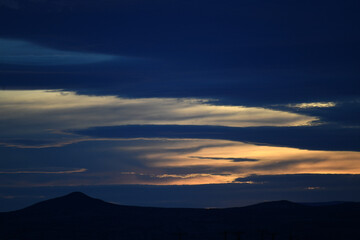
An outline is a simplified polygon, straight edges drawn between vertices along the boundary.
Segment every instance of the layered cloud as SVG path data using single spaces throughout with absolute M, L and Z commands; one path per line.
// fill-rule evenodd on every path
M 0 64 L 2 64 L 40 66 L 70 65 L 97 63 L 100 62 L 114 60 L 120 57 L 110 55 L 94 53 L 79 52 L 59 50 L 41 46 L 25 41 L 21 40 L 5 39 L 0 39 Z
M 113 96 L 102 96 L 80 95 L 70 91 L 26 90 L 0 91 L 0 118 L 3 156 L 7 159 L 3 163 L 2 177 L 4 186 L 20 184 L 16 178 L 4 177 L 4 175 L 28 175 L 38 174 L 35 182 L 26 181 L 30 186 L 63 185 L 149 184 L 162 185 L 230 183 L 241 177 L 253 175 L 302 174 L 306 173 L 319 174 L 360 174 L 360 153 L 351 151 L 318 151 L 287 147 L 266 146 L 257 144 L 245 143 L 243 138 L 226 140 L 218 136 L 220 132 L 224 133 L 231 131 L 238 136 L 237 130 L 258 129 L 263 135 L 267 133 L 261 130 L 261 126 L 302 128 L 315 123 L 318 118 L 296 113 L 257 107 L 233 106 L 219 105 L 208 99 L 170 98 L 125 98 Z M 123 136 L 118 136 L 119 131 L 110 127 L 130 125 L 175 126 L 184 126 L 179 137 L 171 128 L 165 128 L 170 132 L 146 135 L 140 128 L 141 133 L 132 137 L 123 130 Z M 35 171 L 31 169 L 13 170 L 11 159 L 15 158 L 19 168 L 26 164 L 22 158 L 13 157 L 24 152 L 31 159 L 36 159 L 37 168 L 53 167 L 53 163 L 59 163 L 62 168 L 76 170 L 52 171 Z M 104 136 L 93 134 L 91 127 L 108 126 L 115 135 L 106 137 L 106 128 L 97 128 Z M 71 177 L 59 177 L 66 173 L 79 173 Z M 61 152 L 57 152 L 54 148 L 62 147 Z M 208 126 L 203 133 L 199 128 Z M 78 129 L 75 131 L 65 131 L 69 129 Z M 210 133 L 218 128 L 219 132 Z M 188 125 L 193 125 L 186 131 Z M 44 159 L 51 159 L 52 163 Z
M 97 96 L 79 95 L 74 92 L 65 91 L 25 90 L 0 91 L 0 118 L 2 135 L 16 135 L 37 134 L 47 130 L 82 129 L 91 127 L 102 126 L 132 125 L 136 124 L 143 125 L 153 124 L 158 125 L 206 125 L 240 127 L 261 126 L 302 126 L 312 124 L 317 118 L 300 114 L 257 107 L 233 106 L 226 106 L 216 105 L 209 100 L 203 99 L 171 98 L 142 98 L 134 99 L 111 96 Z
M 333 151 L 307 150 L 291 147 L 268 146 L 244 142 L 251 134 L 244 135 L 246 129 L 258 130 L 255 135 L 266 135 L 267 128 L 258 128 L 264 126 L 282 128 L 309 128 L 318 118 L 291 112 L 254 107 L 216 105 L 216 102 L 206 99 L 170 98 L 125 98 L 113 96 L 100 96 L 80 95 L 70 91 L 22 90 L 0 91 L 0 118 L 3 156 L 7 159 L 3 163 L 2 177 L 4 186 L 21 184 L 16 178 L 4 177 L 4 175 L 27 175 L 31 173 L 48 176 L 37 176 L 33 183 L 26 181 L 29 186 L 66 185 L 146 184 L 165 185 L 230 183 L 241 177 L 253 175 L 304 174 L 360 174 L 360 153 L 352 151 Z M 185 126 L 181 130 L 181 135 L 174 133 L 171 128 L 166 128 L 168 132 L 146 135 L 141 129 L 138 135 L 132 130 L 133 138 L 122 128 L 118 129 L 110 127 L 127 125 L 176 126 Z M 31 159 L 36 159 L 37 168 L 53 167 L 54 162 L 66 169 L 76 169 L 69 171 L 38 171 L 23 169 L 19 171 L 13 171 L 11 159 L 15 158 L 19 167 L 24 166 L 26 160 L 16 157 L 24 152 Z M 104 128 L 95 128 L 95 135 L 89 127 L 108 126 L 114 135 L 108 137 Z M 64 178 L 59 175 L 75 172 L 79 174 Z M 232 139 L 229 131 L 236 135 L 242 135 L 245 139 L 240 138 Z M 227 140 L 218 136 L 220 132 L 231 137 Z M 103 136 L 96 134 L 96 129 L 100 129 Z M 59 153 L 53 148 L 63 147 Z M 69 129 L 84 129 L 80 130 L 65 132 Z M 123 131 L 123 136 L 119 136 L 119 130 Z M 210 127 L 204 129 L 205 134 L 200 127 Z M 211 129 L 220 131 L 211 133 Z M 193 125 L 186 131 L 188 125 Z M 44 159 L 51 159 L 52 163 Z
M 60 170 L 56 171 L 52 170 L 20 170 L 4 171 L 0 171 L 0 174 L 64 174 L 81 173 L 87 171 L 87 169 L 83 168 L 82 169 L 66 170 Z
M 184 138 L 207 139 L 219 139 L 255 143 L 265 145 L 273 145 L 312 150 L 350 151 L 360 151 L 360 143 L 358 140 L 360 133 L 360 128 L 344 127 L 340 125 L 328 124 L 321 124 L 323 125 L 309 126 L 283 127 L 243 127 L 239 128 L 233 127 L 211 126 L 150 125 L 132 125 L 109 127 L 98 127 L 87 129 L 68 131 L 72 133 L 83 135 L 94 138 L 139 138 L 143 137 L 150 138 Z
M 135 192 L 143 192 L 129 198 L 128 204 L 167 206 L 235 206 L 238 202 L 289 199 L 335 200 L 339 195 L 345 199 L 359 199 L 360 103 L 358 28 L 353 24 L 360 21 L 356 1 L 321 1 L 321 3 L 282 0 L 275 4 L 265 0 L 251 1 L 131 1 L 0 0 L 0 20 L 7 23 L 2 25 L 0 40 L 0 146 L 0 196 L 16 196 L 16 192 L 21 186 L 63 189 L 94 189 L 119 195 L 120 201 Z M 57 189 L 55 196 L 67 193 Z M 22 195 L 28 192 L 36 194 L 23 188 Z M 174 193 L 173 198 L 164 198 Z
M 360 153 L 347 151 L 312 151 L 286 147 L 262 146 L 247 143 L 219 140 L 193 140 L 189 139 L 177 140 L 153 140 L 149 139 L 148 142 L 144 142 L 135 146 L 125 146 L 120 148 L 121 151 L 134 151 L 141 153 L 138 159 L 144 159 L 144 164 L 149 167 L 163 169 L 169 169 L 181 171 L 187 168 L 186 174 L 203 173 L 213 173 L 213 179 L 222 179 L 227 182 L 235 176 L 247 176 L 255 174 L 260 175 L 297 174 L 311 173 L 316 174 L 360 174 Z M 196 178 L 194 177 L 191 182 L 178 178 L 178 184 L 196 184 Z M 242 161 L 238 161 L 233 159 L 245 159 Z
M 65 146 L 60 150 L 56 148 L 1 148 L 3 159 L 0 166 L 2 170 L 0 176 L 1 186 L 61 186 L 138 184 L 153 185 L 188 185 L 229 183 L 233 182 L 251 184 L 259 184 L 259 182 L 247 178 L 253 175 L 330 174 L 360 174 L 360 153 L 352 151 L 314 151 L 285 147 L 265 146 L 225 140 L 157 138 L 114 139 L 95 139 Z M 51 169 L 54 165 L 71 170 L 73 174 L 64 174 L 69 170 L 37 171 L 33 169 Z M 20 156 L 26 155 L 30 159 L 36 159 L 31 168 L 26 169 L 27 159 Z M 15 171 L 15 167 L 23 169 Z M 318 187 L 310 185 L 309 187 Z

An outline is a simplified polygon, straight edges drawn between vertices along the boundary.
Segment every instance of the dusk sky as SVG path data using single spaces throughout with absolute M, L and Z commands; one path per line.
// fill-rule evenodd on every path
M 0 0 L 0 211 L 15 210 L 36 202 L 75 191 L 79 191 L 117 204 L 169 207 L 237 207 L 260 202 L 284 199 L 297 202 L 360 201 L 360 2 L 356 0 L 228 0 L 71 0 Z

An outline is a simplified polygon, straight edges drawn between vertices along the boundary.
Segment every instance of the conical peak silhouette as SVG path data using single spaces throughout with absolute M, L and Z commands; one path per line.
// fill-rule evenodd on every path
M 87 195 L 81 192 L 73 192 L 69 194 L 64 196 L 64 197 L 71 198 L 80 198 L 87 199 L 92 198 Z
M 89 205 L 94 205 L 94 207 L 98 206 L 99 204 L 101 205 L 105 203 L 104 201 L 96 198 L 91 197 L 81 192 L 73 192 L 69 194 L 58 198 L 55 198 L 57 204 L 58 203 L 72 205 L 86 205 L 91 206 Z
M 107 203 L 99 199 L 94 198 L 90 197 L 85 194 L 81 192 L 73 192 L 64 196 L 43 201 L 28 207 L 20 211 L 27 214 L 39 215 L 59 215 L 84 214 L 104 211 L 113 206 L 114 204 Z

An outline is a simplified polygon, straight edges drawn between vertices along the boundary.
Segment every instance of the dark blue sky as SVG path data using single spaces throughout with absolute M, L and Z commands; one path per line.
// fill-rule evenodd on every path
M 187 1 L 163 0 L 148 1 L 138 0 L 75 1 L 55 0 L 0 0 L 0 20 L 2 24 L 0 34 L 0 193 L 1 211 L 19 208 L 41 197 L 46 198 L 74 190 L 87 191 L 111 201 L 133 205 L 212 207 L 235 206 L 269 200 L 289 199 L 295 201 L 323 201 L 346 200 L 359 201 L 357 177 L 360 172 L 360 57 L 359 2 L 354 0 L 344 1 L 251 0 L 238 1 L 198 0 Z M 142 202 L 137 199 L 148 197 L 149 202 Z M 221 192 L 225 199 L 213 197 Z M 235 159 L 251 159 L 255 161 L 239 161 Z

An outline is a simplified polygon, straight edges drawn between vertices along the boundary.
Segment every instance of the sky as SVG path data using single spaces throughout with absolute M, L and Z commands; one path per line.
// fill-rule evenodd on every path
M 28 0 L 0 0 L 0 20 L 3 24 L 0 33 L 0 211 L 17 210 L 39 201 L 77 191 L 111 202 L 128 205 L 167 207 L 233 207 L 284 199 L 297 202 L 360 201 L 360 57 L 359 0 L 321 0 L 243 0 L 239 1 L 199 0 L 106 0 L 102 1 Z

